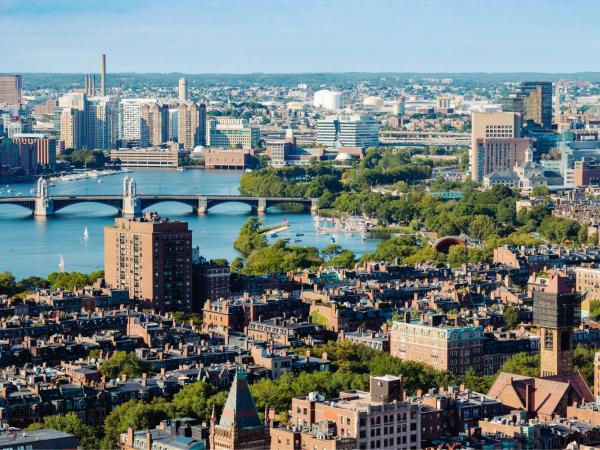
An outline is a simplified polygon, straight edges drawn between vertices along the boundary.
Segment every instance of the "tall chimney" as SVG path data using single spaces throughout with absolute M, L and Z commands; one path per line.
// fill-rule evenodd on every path
M 100 96 L 105 96 L 106 94 L 105 88 L 106 74 L 106 58 L 105 54 L 101 54 L 101 81 L 100 92 Z

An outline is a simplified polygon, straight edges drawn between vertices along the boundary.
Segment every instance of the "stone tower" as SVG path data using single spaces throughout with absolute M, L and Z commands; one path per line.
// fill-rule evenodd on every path
M 214 411 L 211 417 L 209 442 L 211 450 L 254 449 L 269 449 L 269 430 L 260 420 L 243 369 L 238 368 L 219 422 L 217 423 Z
M 573 328 L 580 322 L 580 306 L 581 298 L 580 294 L 574 293 L 567 287 L 563 278 L 556 273 L 549 281 L 547 287 L 542 291 L 535 291 L 534 296 L 534 324 L 540 327 L 540 348 L 541 362 L 540 371 L 542 377 L 568 373 L 573 371 Z

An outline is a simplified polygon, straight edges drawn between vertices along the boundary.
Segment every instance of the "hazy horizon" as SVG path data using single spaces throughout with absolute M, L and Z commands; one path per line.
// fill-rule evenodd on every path
M 0 25 L 3 30 L 3 45 L 8 50 L 3 56 L 2 70 L 7 72 L 44 73 L 85 73 L 98 71 L 100 53 L 107 54 L 107 72 L 119 73 L 253 74 L 340 73 L 573 73 L 600 71 L 600 63 L 593 56 L 600 48 L 595 32 L 600 3 L 592 0 L 534 0 L 526 2 L 514 0 L 458 0 L 449 2 L 441 0 L 372 0 L 367 2 L 356 0 L 175 0 L 168 2 L 157 0 L 106 0 L 102 2 L 79 0 L 0 0 Z

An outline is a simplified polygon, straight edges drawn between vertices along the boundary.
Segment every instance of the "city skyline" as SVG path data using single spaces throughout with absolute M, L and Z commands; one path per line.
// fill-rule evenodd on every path
M 448 3 L 433 0 L 425 2 L 409 1 L 342 2 L 338 0 L 295 3 L 285 0 L 271 2 L 230 0 L 225 2 L 180 0 L 169 4 L 169 8 L 156 1 L 138 2 L 131 0 L 96 3 L 59 0 L 49 5 L 38 0 L 2 0 L 0 4 L 0 24 L 6 31 L 6 48 L 20 49 L 4 55 L 3 70 L 13 72 L 87 72 L 97 65 L 97 54 L 106 53 L 109 58 L 107 70 L 113 72 L 249 73 L 372 72 L 573 72 L 600 70 L 600 66 L 587 57 L 598 45 L 593 38 L 595 12 L 600 6 L 590 1 L 573 2 L 542 0 L 522 4 L 515 1 L 476 2 L 467 0 Z M 570 59 L 568 70 L 557 64 L 568 51 Z M 192 17 L 191 25 L 181 23 L 181 17 Z M 577 22 L 565 20 L 577 16 Z M 75 61 L 73 53 L 80 55 Z

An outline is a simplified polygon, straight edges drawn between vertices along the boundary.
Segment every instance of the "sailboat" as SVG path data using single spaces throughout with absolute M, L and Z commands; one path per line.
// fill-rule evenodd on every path
M 89 235 L 87 226 L 86 226 L 83 234 L 83 238 L 84 240 L 88 240 L 89 239 Z
M 58 265 L 61 273 L 63 273 L 65 268 L 65 264 L 63 255 L 61 253 L 60 257 L 60 260 Z

